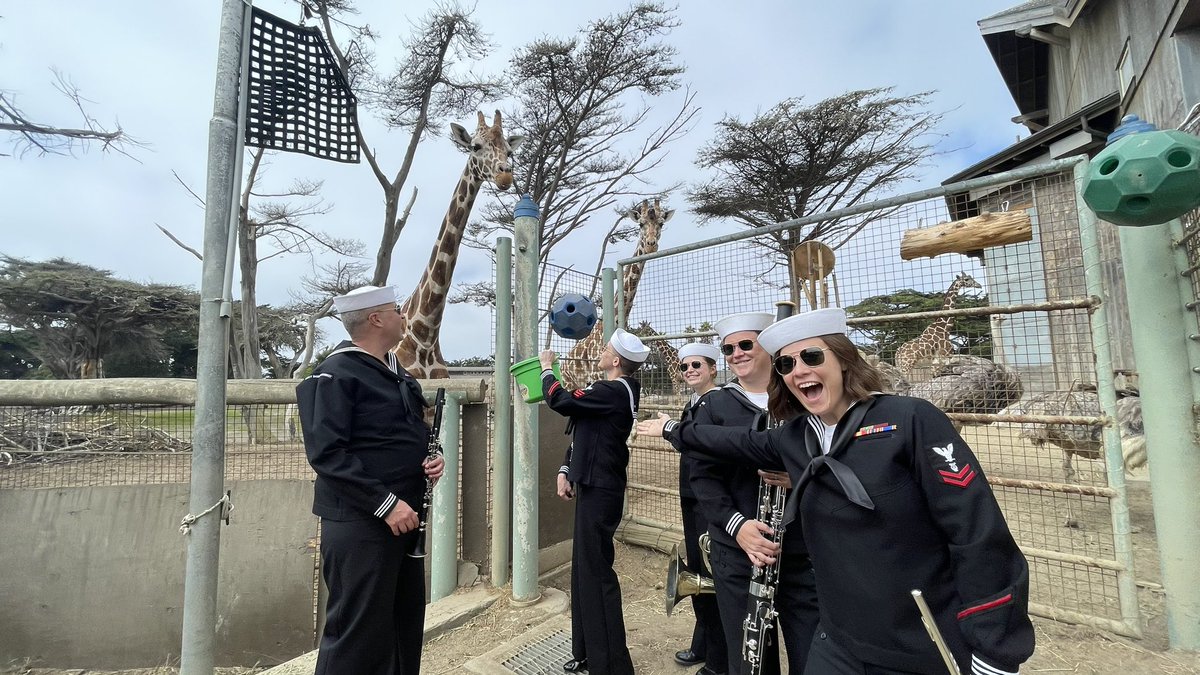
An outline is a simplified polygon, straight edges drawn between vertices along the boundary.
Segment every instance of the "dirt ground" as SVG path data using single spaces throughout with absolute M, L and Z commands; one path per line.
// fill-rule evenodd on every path
M 1160 622 L 1151 617 L 1151 631 L 1145 640 L 1133 640 L 1088 628 L 1062 624 L 1034 617 L 1038 647 L 1032 659 L 1022 669 L 1023 673 L 1066 673 L 1082 675 L 1200 675 L 1200 655 L 1160 651 L 1165 644 L 1165 634 L 1152 627 Z M 695 671 L 675 665 L 672 654 L 686 645 L 691 633 L 693 616 L 686 599 L 669 618 L 664 611 L 664 582 L 668 557 L 660 552 L 617 542 L 617 570 L 621 582 L 628 642 L 639 675 L 683 675 Z M 423 661 L 424 675 L 438 675 L 461 672 L 463 663 L 525 633 L 545 619 L 536 608 L 514 608 L 504 597 L 471 621 L 434 639 L 426 645 Z M 175 668 L 144 669 L 112 672 L 31 668 L 24 664 L 11 664 L 0 669 L 5 675 L 175 675 Z M 1143 610 L 1150 610 L 1156 604 L 1161 617 L 1161 597 L 1155 600 L 1156 591 L 1143 591 Z M 551 586 L 569 591 L 569 574 L 561 573 L 550 579 Z M 218 669 L 218 675 L 252 675 L 257 669 Z

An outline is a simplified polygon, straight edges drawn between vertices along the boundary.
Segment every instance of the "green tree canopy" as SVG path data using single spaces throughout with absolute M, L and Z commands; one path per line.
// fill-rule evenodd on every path
M 162 360 L 170 357 L 162 339 L 164 335 L 185 325 L 195 332 L 198 319 L 199 296 L 190 289 L 173 285 L 147 284 L 115 278 L 110 272 L 60 258 L 36 262 L 0 254 L 0 321 L 9 327 L 27 332 L 33 340 L 28 350 L 58 379 L 102 376 L 102 359 L 116 350 L 139 350 L 144 360 Z
M 910 289 L 901 289 L 889 294 L 870 297 L 846 309 L 850 317 L 869 317 L 941 310 L 944 299 L 944 292 L 925 293 Z M 896 350 L 904 343 L 915 338 L 930 325 L 931 319 L 914 319 L 881 323 L 858 329 L 872 344 L 863 346 L 866 350 L 876 354 L 889 363 L 894 363 Z M 992 348 L 990 319 L 986 316 L 957 317 L 951 326 L 950 339 L 958 352 L 991 359 Z M 988 305 L 986 296 L 974 297 L 959 295 L 955 301 L 955 308 L 982 307 Z

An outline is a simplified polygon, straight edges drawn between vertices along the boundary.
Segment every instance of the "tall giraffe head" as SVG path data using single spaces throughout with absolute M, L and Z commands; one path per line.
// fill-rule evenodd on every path
M 639 255 L 656 251 L 658 249 L 659 237 L 663 226 L 675 213 L 674 209 L 667 210 L 662 207 L 660 198 L 655 198 L 652 202 L 645 200 L 627 211 L 625 215 L 638 224 L 640 231 L 638 242 L 634 255 Z
M 488 180 L 493 181 L 499 190 L 506 191 L 513 185 L 513 177 L 511 157 L 524 140 L 524 135 L 503 136 L 501 112 L 497 110 L 494 114 L 493 123 L 489 126 L 483 113 L 478 111 L 478 128 L 472 136 L 464 127 L 455 123 L 451 124 L 451 137 L 454 143 L 468 152 L 470 156 L 467 169 L 473 183 L 477 186 Z M 467 194 L 457 194 L 456 199 L 463 201 L 468 199 Z
M 646 200 L 628 210 L 624 214 L 639 225 L 639 236 L 633 255 L 637 256 L 657 251 L 659 247 L 659 239 L 663 225 L 673 216 L 675 211 L 663 209 L 660 198 L 656 198 L 652 201 Z M 622 284 L 623 301 L 627 316 L 632 305 L 645 263 L 639 262 L 627 267 L 623 275 Z
M 952 282 L 945 293 L 945 302 L 949 304 L 953 304 L 954 299 L 965 289 L 973 288 L 982 290 L 982 286 L 971 276 L 964 272 L 958 274 Z

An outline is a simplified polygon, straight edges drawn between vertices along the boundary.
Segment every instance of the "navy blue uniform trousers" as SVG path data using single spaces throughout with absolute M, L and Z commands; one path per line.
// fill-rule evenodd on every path
M 696 594 L 691 599 L 696 619 L 690 649 L 694 653 L 705 658 L 707 666 L 715 673 L 724 673 L 728 659 L 728 648 L 718 609 L 716 596 L 712 594 Z M 704 563 L 699 544 L 699 536 L 707 531 L 708 523 L 699 508 L 696 498 L 681 497 L 686 555 L 686 560 L 689 571 L 710 578 L 714 574 Z
M 592 675 L 632 675 L 634 671 L 631 657 L 627 647 L 619 581 L 613 567 L 615 556 L 613 537 L 622 517 L 623 505 L 623 490 L 575 484 L 576 500 L 571 581 L 572 627 L 572 651 L 575 659 L 588 659 L 588 672 Z
M 414 546 L 416 531 L 395 537 L 382 519 L 338 521 L 322 519 L 321 544 L 322 573 L 329 592 L 326 618 L 315 675 L 419 675 L 425 610 L 424 560 L 407 556 Z

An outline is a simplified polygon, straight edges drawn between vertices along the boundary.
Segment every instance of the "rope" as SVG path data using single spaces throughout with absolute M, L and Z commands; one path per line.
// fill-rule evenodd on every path
M 191 526 L 201 518 L 219 508 L 224 504 L 229 504 L 229 512 L 232 512 L 233 508 L 228 494 L 221 497 L 218 501 L 199 514 L 195 515 L 189 513 L 182 518 L 179 529 L 180 533 L 186 536 L 190 534 Z

